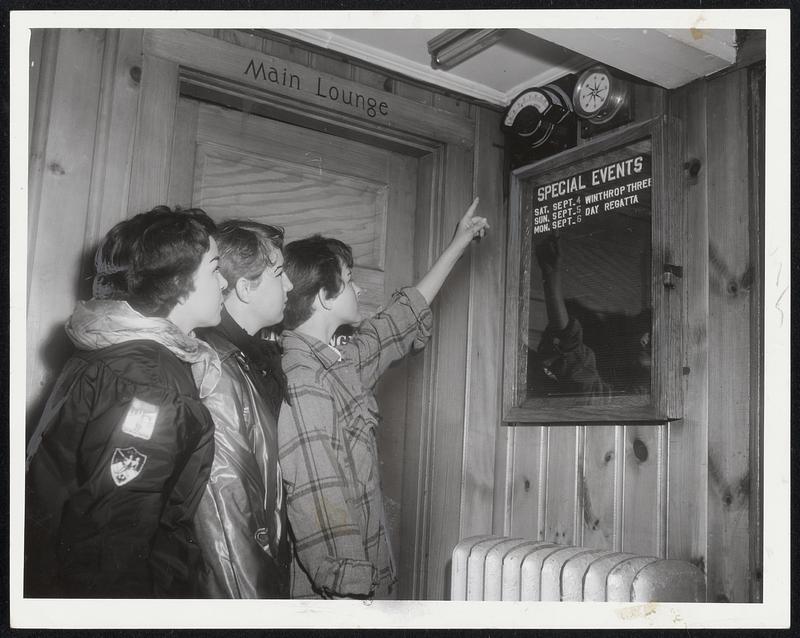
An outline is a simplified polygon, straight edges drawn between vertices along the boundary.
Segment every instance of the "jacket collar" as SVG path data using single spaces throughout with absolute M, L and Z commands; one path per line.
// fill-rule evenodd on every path
M 284 352 L 285 369 L 302 359 L 311 356 L 317 359 L 324 368 L 328 369 L 341 360 L 341 355 L 338 350 L 310 335 L 292 330 L 284 330 L 282 338 L 282 344 Z
M 209 328 L 204 328 L 197 331 L 197 336 L 211 345 L 217 352 L 221 360 L 224 360 L 233 354 L 237 352 L 245 350 L 245 338 L 251 338 L 234 320 L 223 306 L 221 314 L 221 322 L 217 326 Z
M 280 368 L 280 344 L 276 341 L 247 333 L 229 313 L 223 305 L 221 316 L 221 321 L 216 327 L 197 330 L 199 337 L 213 346 L 223 360 L 237 352 L 243 353 L 251 364 L 255 365 L 260 370 L 272 369 L 274 367 Z
M 218 355 L 209 345 L 191 335 L 184 334 L 178 327 L 166 318 L 145 316 L 136 311 L 124 300 L 93 300 L 79 302 L 65 327 L 68 336 L 77 348 L 91 351 L 130 341 L 144 339 L 157 342 L 183 361 L 189 364 L 201 398 L 211 393 L 219 380 L 221 367 Z

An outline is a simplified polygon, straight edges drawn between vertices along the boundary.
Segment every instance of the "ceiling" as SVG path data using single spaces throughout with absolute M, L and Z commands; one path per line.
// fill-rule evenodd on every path
M 426 43 L 442 29 L 365 29 L 274 29 L 279 33 L 327 49 L 345 54 L 395 72 L 500 106 L 505 106 L 525 88 L 545 85 L 567 74 L 581 71 L 594 62 L 601 62 L 664 88 L 672 89 L 725 68 L 736 61 L 735 30 L 667 29 L 562 29 L 509 29 L 503 37 L 491 46 L 447 71 L 432 68 Z

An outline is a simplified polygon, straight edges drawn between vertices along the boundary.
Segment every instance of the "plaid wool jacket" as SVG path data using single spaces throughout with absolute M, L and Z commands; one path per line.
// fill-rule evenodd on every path
M 337 350 L 313 337 L 293 331 L 283 333 L 283 366 L 287 376 L 289 406 L 284 406 L 279 419 L 279 457 L 286 487 L 287 510 L 294 541 L 294 554 L 291 572 L 291 596 L 295 598 L 350 596 L 369 596 L 377 591 L 384 592 L 395 579 L 395 571 L 387 539 L 380 483 L 376 436 L 379 417 L 373 389 L 380 376 L 392 362 L 425 345 L 430 335 L 432 316 L 424 297 L 413 287 L 396 292 L 388 308 L 363 322 L 349 342 Z

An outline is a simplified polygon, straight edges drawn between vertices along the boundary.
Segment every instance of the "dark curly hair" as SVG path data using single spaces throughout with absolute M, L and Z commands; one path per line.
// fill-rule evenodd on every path
M 327 299 L 338 296 L 343 289 L 342 267 L 353 268 L 352 250 L 348 245 L 337 239 L 323 237 L 317 234 L 310 237 L 287 244 L 284 251 L 285 262 L 284 268 L 293 285 L 293 290 L 288 292 L 283 324 L 285 329 L 293 329 L 305 322 L 311 315 L 313 302 L 318 292 L 324 290 Z
M 210 245 L 209 238 L 216 230 L 215 224 L 202 209 L 173 210 L 166 206 L 158 206 L 147 212 L 139 214 L 114 226 L 106 235 L 96 252 L 95 261 L 96 274 L 93 287 L 94 298 L 124 300 L 143 315 L 166 317 L 181 298 L 193 290 L 193 277 Z

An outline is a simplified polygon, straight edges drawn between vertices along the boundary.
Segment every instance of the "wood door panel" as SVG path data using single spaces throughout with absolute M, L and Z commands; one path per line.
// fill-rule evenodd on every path
M 384 182 L 388 181 L 388 164 L 391 153 L 366 144 L 229 109 L 201 103 L 198 115 L 197 141 L 201 143 L 207 141 L 245 153 L 260 155 L 268 154 L 272 158 L 305 164 L 321 172 L 345 172 L 363 179 Z
M 385 224 L 387 205 L 387 185 L 329 171 L 322 172 L 303 165 L 286 161 L 275 161 L 263 156 L 228 151 L 205 142 L 197 145 L 194 200 L 210 214 L 221 217 L 265 218 L 285 228 L 288 242 L 317 233 L 342 239 L 352 247 L 354 260 L 359 266 L 384 269 Z
M 413 235 L 418 160 L 363 144 L 229 109 L 195 102 L 184 98 L 179 101 L 174 143 L 173 163 L 170 184 L 170 199 L 185 206 L 189 198 L 192 205 L 203 208 L 217 221 L 227 218 L 245 218 L 285 227 L 287 242 L 318 233 L 340 239 L 352 246 L 355 263 L 354 277 L 363 290 L 360 301 L 364 315 L 372 314 L 388 302 L 391 292 L 400 285 L 412 283 L 408 276 L 412 269 Z M 392 247 L 386 249 L 391 226 Z M 391 264 L 387 264 L 387 250 L 391 251 Z M 395 222 L 388 221 L 390 207 Z

